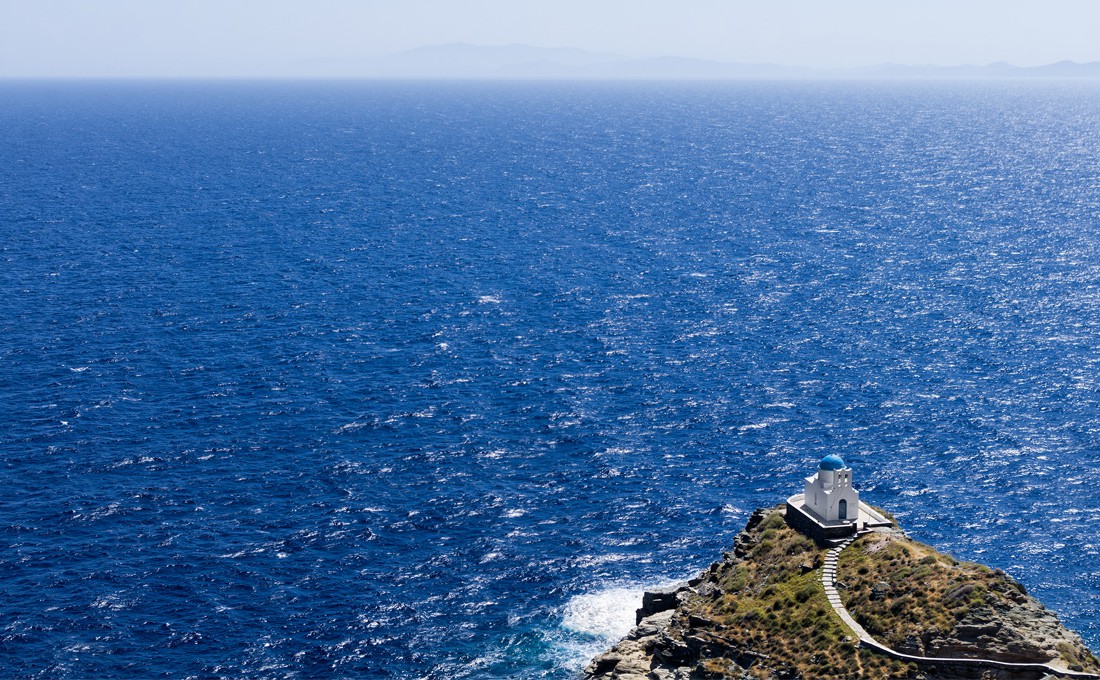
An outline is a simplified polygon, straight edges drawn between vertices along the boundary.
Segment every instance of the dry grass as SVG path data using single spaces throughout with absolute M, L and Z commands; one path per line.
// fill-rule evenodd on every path
M 697 645 L 703 640 L 705 651 L 696 670 L 704 678 L 744 677 L 732 660 L 758 659 L 748 670 L 749 677 L 798 677 L 817 680 L 849 680 L 857 678 L 919 678 L 917 666 L 900 662 L 857 648 L 850 632 L 830 608 L 820 582 L 824 550 L 785 524 L 781 510 L 776 508 L 750 532 L 749 554 L 744 561 L 722 562 L 711 577 L 719 587 L 711 597 L 697 596 L 687 603 L 674 628 L 674 637 Z M 962 562 L 896 534 L 872 534 L 862 538 L 840 554 L 837 578 L 848 587 L 839 591 L 850 612 L 871 634 L 892 647 L 906 649 L 906 638 L 939 631 L 950 632 L 976 608 L 1006 609 L 1026 601 L 1025 588 L 1002 572 L 974 563 Z M 1086 648 L 1063 642 L 1056 651 L 1070 668 L 1100 669 L 1100 663 Z M 884 595 L 872 597 L 874 587 L 885 582 Z
M 836 578 L 848 588 L 840 590 L 842 600 L 853 617 L 872 635 L 890 647 L 905 649 L 907 637 L 912 639 L 928 632 L 949 632 L 977 607 L 1006 611 L 1027 599 L 1024 587 L 1002 572 L 972 562 L 961 562 L 930 547 L 896 535 L 872 534 L 862 538 L 840 554 Z M 1067 664 L 1085 668 L 1096 668 L 1096 659 L 1086 650 L 1065 643 L 1057 649 Z M 871 594 L 879 583 L 888 586 L 878 599 Z
M 848 610 L 869 633 L 888 645 L 896 647 L 904 645 L 906 636 L 914 632 L 931 630 L 948 631 L 975 606 L 981 605 L 990 589 L 993 573 L 979 565 L 962 565 L 946 555 L 941 555 L 928 546 L 879 534 L 873 534 L 862 539 L 840 554 L 836 578 L 848 587 L 840 593 Z M 872 588 L 881 582 L 889 584 L 889 596 L 879 600 L 872 599 Z
M 698 598 L 688 604 L 688 612 L 711 622 L 704 632 L 729 641 L 731 647 L 768 656 L 757 665 L 773 669 L 783 667 L 796 671 L 802 678 L 831 679 L 913 677 L 915 669 L 870 653 L 858 651 L 848 631 L 830 608 L 821 585 L 819 568 L 803 574 L 802 564 L 820 565 L 825 552 L 811 540 L 786 526 L 781 512 L 776 510 L 753 531 L 757 540 L 748 558 L 740 564 L 725 564 L 716 577 L 723 593 L 713 598 Z

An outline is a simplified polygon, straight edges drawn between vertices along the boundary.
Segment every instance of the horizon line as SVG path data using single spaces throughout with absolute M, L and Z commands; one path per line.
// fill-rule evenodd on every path
M 918 81 L 1031 80 L 1100 80 L 1100 61 L 1064 59 L 1022 67 L 1003 59 L 983 63 L 957 63 L 951 64 L 884 62 L 851 66 L 809 66 L 763 61 L 734 61 L 670 54 L 640 57 L 576 47 L 547 47 L 515 42 L 504 44 L 479 44 L 460 42 L 422 45 L 380 55 L 348 57 L 313 57 L 274 62 L 230 65 L 222 72 L 211 72 L 209 64 L 190 71 L 137 73 L 126 67 L 90 72 L 15 73 L 0 74 L 2 82 L 53 81 L 527 81 L 545 82 L 554 81 L 824 81 L 883 80 Z

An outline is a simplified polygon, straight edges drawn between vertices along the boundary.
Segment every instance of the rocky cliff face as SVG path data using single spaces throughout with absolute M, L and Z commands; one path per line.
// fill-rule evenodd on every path
M 976 668 L 894 659 L 864 647 L 831 609 L 820 583 L 824 549 L 785 525 L 782 508 L 755 511 L 729 552 L 693 580 L 668 590 L 645 593 L 636 628 L 612 649 L 596 657 L 584 671 L 586 680 L 673 680 L 735 678 L 743 679 L 810 680 L 865 678 L 997 678 L 1025 680 L 1072 675 L 1071 671 L 1100 674 L 1100 664 L 1079 638 L 1006 574 L 976 564 L 960 562 L 905 537 L 899 529 L 886 529 L 860 538 L 842 553 L 837 571 L 838 587 L 849 613 L 878 641 L 898 651 L 920 657 L 991 659 L 1017 663 L 1041 663 L 1066 672 L 1003 668 Z

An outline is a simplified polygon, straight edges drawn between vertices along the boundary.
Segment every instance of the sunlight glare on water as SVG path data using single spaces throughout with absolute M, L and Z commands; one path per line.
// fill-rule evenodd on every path
M 287 677 L 566 678 L 631 626 L 642 588 L 688 577 L 720 557 L 754 508 L 779 504 L 827 452 L 851 464 L 863 498 L 894 513 L 916 540 L 1012 573 L 1095 649 L 1100 648 L 1100 568 L 1096 564 L 1100 470 L 1100 89 L 1087 84 L 953 83 L 512 83 L 0 83 L 0 485 L 1 575 L 0 664 L 12 677 Z

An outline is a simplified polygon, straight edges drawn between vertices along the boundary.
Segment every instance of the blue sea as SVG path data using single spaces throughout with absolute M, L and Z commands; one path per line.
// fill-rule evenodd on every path
M 864 499 L 892 511 L 916 540 L 1010 572 L 1098 651 L 1100 646 L 1100 85 L 1055 83 L 500 83 L 10 82 L 0 83 L 0 674 L 16 678 L 573 678 L 590 656 L 630 628 L 641 589 L 690 576 L 719 557 L 754 508 L 782 503 L 829 452 L 849 462 Z

